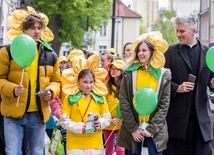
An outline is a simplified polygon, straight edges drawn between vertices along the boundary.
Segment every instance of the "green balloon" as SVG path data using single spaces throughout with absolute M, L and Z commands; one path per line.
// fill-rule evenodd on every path
M 119 118 L 120 118 L 121 120 L 122 116 L 120 109 L 120 103 L 118 103 L 116 108 L 116 112 Z
M 157 107 L 158 99 L 157 93 L 152 89 L 148 87 L 142 87 L 144 88 L 140 88 L 134 95 L 133 101 L 135 110 L 136 110 L 138 114 L 142 116 L 146 116 L 152 113 L 155 109 Z
M 12 42 L 10 47 L 11 55 L 13 59 L 17 64 L 23 68 L 25 68 L 29 66 L 33 61 L 35 58 L 37 50 L 37 47 L 35 42 L 31 36 L 25 34 L 21 34 L 14 38 Z
M 209 69 L 213 72 L 214 72 L 214 47 L 210 47 L 212 48 L 208 48 L 210 49 L 207 51 L 205 59 L 206 59 L 206 63 Z

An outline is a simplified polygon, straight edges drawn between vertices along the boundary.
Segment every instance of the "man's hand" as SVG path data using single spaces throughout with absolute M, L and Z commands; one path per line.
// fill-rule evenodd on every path
M 177 90 L 178 93 L 182 93 L 189 92 L 194 89 L 194 85 L 196 85 L 192 82 L 184 82 L 180 85 L 179 86 Z
M 210 82 L 211 86 L 211 88 L 214 88 L 214 78 L 212 78 Z

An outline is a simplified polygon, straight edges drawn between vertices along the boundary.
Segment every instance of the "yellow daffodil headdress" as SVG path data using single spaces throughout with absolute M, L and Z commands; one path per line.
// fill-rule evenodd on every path
M 95 82 L 90 95 L 93 98 L 99 103 L 104 103 L 103 96 L 107 94 L 107 89 L 104 82 L 107 75 L 107 71 L 103 68 L 98 68 L 99 64 L 99 58 L 98 54 L 94 54 L 87 59 L 83 57 L 79 56 L 75 56 L 72 62 L 72 68 L 67 69 L 62 72 L 62 88 L 63 94 L 65 97 L 68 96 L 69 103 L 71 104 L 75 103 L 79 100 L 82 95 L 82 93 L 79 89 L 78 84 L 78 76 L 81 70 L 86 69 L 91 69 L 93 72 L 95 76 Z
M 13 16 L 9 16 L 7 19 L 8 24 L 12 27 L 10 29 L 7 33 L 7 35 L 8 39 L 12 41 L 15 37 L 21 34 L 23 34 L 22 24 L 25 18 L 30 15 L 32 14 L 36 14 L 40 16 L 44 19 L 45 23 L 45 26 L 43 30 L 42 29 L 41 40 L 42 40 L 46 42 L 49 42 L 53 40 L 54 38 L 54 36 L 52 32 L 47 26 L 49 21 L 48 17 L 44 14 L 42 13 L 38 13 L 31 7 L 27 6 L 26 10 L 23 10 L 19 9 L 14 11 L 14 15 Z
M 146 40 L 147 40 L 152 43 L 155 48 L 154 52 L 148 64 L 148 70 L 154 77 L 159 78 L 160 72 L 160 68 L 162 68 L 164 66 L 165 62 L 165 58 L 163 53 L 165 53 L 169 47 L 168 43 L 163 38 L 161 33 L 159 32 L 149 32 L 151 33 L 147 33 L 143 34 L 137 38 L 137 39 L 132 45 L 132 52 L 135 52 L 136 50 L 136 48 L 141 41 Z M 136 70 L 142 66 L 138 59 L 134 60 L 133 64 L 127 68 L 127 71 L 132 71 Z

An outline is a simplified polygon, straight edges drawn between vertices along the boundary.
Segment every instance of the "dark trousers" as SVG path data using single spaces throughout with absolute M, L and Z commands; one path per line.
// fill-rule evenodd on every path
M 136 153 L 132 153 L 132 150 L 125 149 L 125 155 L 141 155 L 142 146 L 142 142 L 138 142 L 137 145 L 137 152 Z
M 4 132 L 4 124 L 3 117 L 0 113 L 0 155 L 6 155 L 5 151 L 5 147 Z
M 169 137 L 168 145 L 167 146 L 167 150 L 164 151 L 164 155 L 212 155 L 212 141 L 204 142 L 204 140 L 198 124 L 194 126 L 194 130 L 192 130 L 194 136 L 191 139 L 187 138 L 185 139 L 187 140 L 183 140 L 175 138 Z M 187 135 L 186 137 L 188 137 Z

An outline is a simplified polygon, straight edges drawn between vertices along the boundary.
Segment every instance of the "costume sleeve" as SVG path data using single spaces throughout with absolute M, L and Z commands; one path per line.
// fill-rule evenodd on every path
M 72 105 L 69 104 L 68 99 L 68 95 L 63 102 L 62 110 L 62 114 L 60 118 L 60 125 L 65 129 L 69 131 L 74 133 L 81 134 L 83 133 L 83 129 L 84 123 L 82 122 L 78 122 L 72 121 L 70 117 L 69 116 L 71 115 L 71 111 Z
M 61 98 L 60 100 L 59 95 L 57 98 L 52 100 L 49 102 L 51 110 L 51 114 L 58 118 L 59 120 L 61 113 Z
M 101 109 L 101 114 L 99 119 L 101 123 L 101 129 L 103 129 L 110 125 L 111 121 L 111 115 L 109 111 L 107 103 L 105 97 L 104 100 L 104 104 L 102 105 L 101 103 L 102 108 Z
M 161 91 L 162 93 L 158 95 L 161 95 L 156 109 L 154 114 L 151 114 L 151 120 L 149 122 L 149 126 L 145 129 L 147 130 L 153 135 L 154 135 L 159 132 L 160 128 L 161 129 L 165 122 L 167 113 L 168 111 L 170 99 L 170 88 L 171 72 L 168 70 L 166 70 L 164 74 L 165 78 L 162 79 L 162 84 L 164 81 L 164 85 L 160 88 L 162 89 Z
M 75 122 L 71 120 L 67 114 L 62 114 L 60 118 L 60 125 L 65 129 L 69 131 L 74 133 L 81 134 L 83 133 L 83 127 L 84 123 L 82 122 Z

